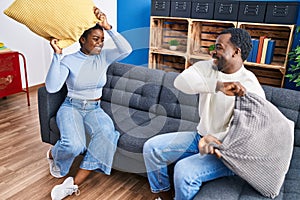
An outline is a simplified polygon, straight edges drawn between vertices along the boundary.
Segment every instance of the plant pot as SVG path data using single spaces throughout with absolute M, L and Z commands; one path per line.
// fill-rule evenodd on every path
M 177 46 L 169 46 L 169 49 L 174 51 L 177 50 Z

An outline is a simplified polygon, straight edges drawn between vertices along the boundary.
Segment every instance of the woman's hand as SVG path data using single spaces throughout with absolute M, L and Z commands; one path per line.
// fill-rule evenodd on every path
M 99 8 L 95 7 L 94 8 L 94 13 L 97 18 L 99 21 L 99 23 L 98 24 L 106 30 L 109 30 L 113 27 L 108 23 L 106 15 L 102 12 L 101 11 Z
M 50 40 L 50 44 L 56 54 L 62 54 L 62 48 L 61 48 L 57 45 L 58 39 L 53 38 L 53 39 Z
M 201 155 L 206 154 L 216 154 L 217 157 L 220 158 L 222 157 L 220 152 L 219 150 L 214 148 L 214 146 L 210 143 L 215 143 L 219 145 L 223 144 L 218 140 L 218 139 L 211 135 L 205 135 L 205 136 L 201 138 L 198 144 L 198 147 Z
M 221 82 L 219 81 L 217 82 L 216 91 L 220 91 L 227 95 L 232 96 L 244 96 L 246 94 L 246 90 L 244 86 L 242 86 L 240 82 Z

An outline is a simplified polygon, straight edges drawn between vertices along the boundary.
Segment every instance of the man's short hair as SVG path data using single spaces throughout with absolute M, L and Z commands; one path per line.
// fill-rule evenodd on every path
M 230 28 L 223 30 L 219 35 L 231 33 L 231 37 L 230 40 L 232 44 L 241 49 L 241 56 L 243 61 L 245 61 L 247 59 L 250 52 L 252 48 L 251 36 L 250 35 L 245 29 L 237 28 Z

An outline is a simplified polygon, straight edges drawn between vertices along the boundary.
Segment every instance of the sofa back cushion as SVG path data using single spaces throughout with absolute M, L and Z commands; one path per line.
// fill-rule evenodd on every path
M 292 90 L 282 88 L 278 88 L 269 86 L 262 86 L 265 91 L 267 100 L 268 100 L 276 106 L 287 118 L 291 120 L 295 123 L 294 136 L 294 145 L 300 147 L 300 92 Z
M 114 104 L 121 105 L 139 110 L 148 111 L 154 107 L 158 102 L 159 96 L 164 73 L 166 73 L 161 70 L 153 70 L 143 67 L 137 67 L 133 65 L 118 63 L 117 62 L 110 65 L 107 74 L 107 82 L 103 89 L 102 100 L 110 102 Z
M 160 115 L 166 115 L 166 116 L 180 119 L 199 123 L 198 103 L 199 101 L 199 95 L 189 95 L 179 91 L 179 90 L 174 87 L 174 81 L 178 74 L 179 73 L 172 72 L 168 72 L 165 76 L 163 82 L 159 101 L 159 105 L 157 108 L 156 113 Z

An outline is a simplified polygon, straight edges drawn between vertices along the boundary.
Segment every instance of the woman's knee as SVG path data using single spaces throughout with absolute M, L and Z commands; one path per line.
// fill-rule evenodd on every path
M 151 138 L 147 140 L 144 144 L 143 148 L 143 152 L 144 154 L 148 154 L 154 151 L 155 147 L 155 143 L 157 142 L 153 142 L 153 138 Z

